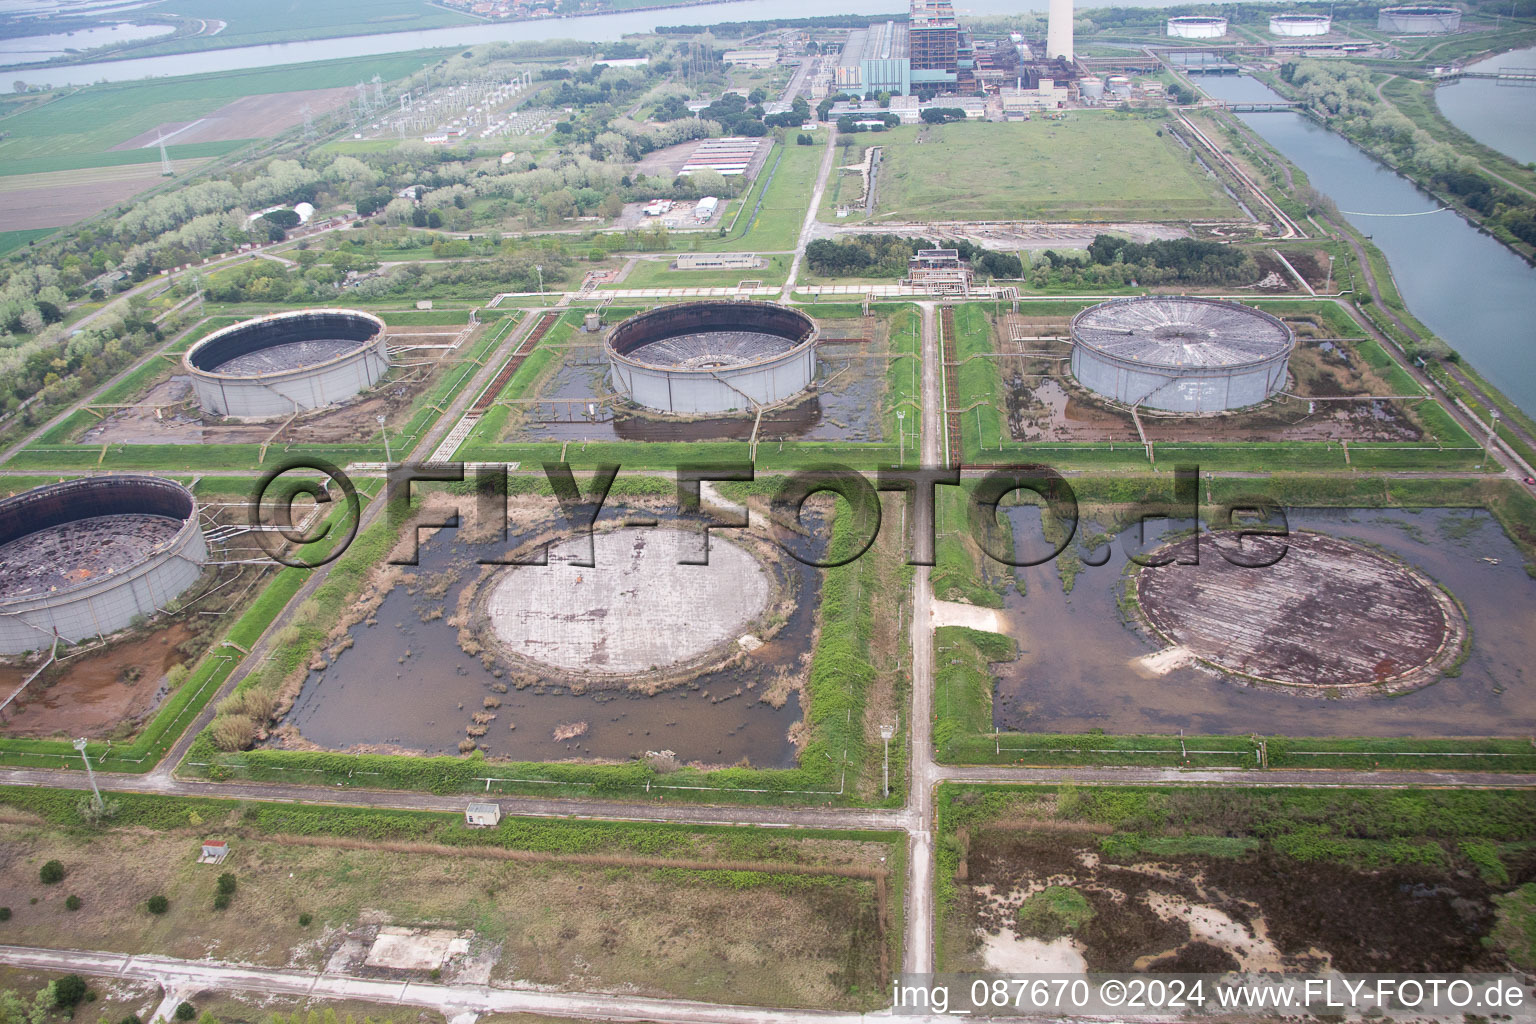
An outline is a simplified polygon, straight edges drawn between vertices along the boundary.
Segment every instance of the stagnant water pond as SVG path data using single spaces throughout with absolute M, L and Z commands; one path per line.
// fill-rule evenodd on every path
M 283 725 L 295 727 L 304 740 L 326 749 L 457 753 L 475 711 L 495 713 L 476 742 L 489 757 L 514 760 L 625 759 L 652 751 L 672 750 L 680 760 L 719 765 L 747 760 L 754 767 L 792 767 L 797 756 L 790 732 L 803 715 L 796 693 L 776 708 L 762 698 L 774 679 L 803 670 L 809 657 L 822 572 L 785 557 L 780 564 L 795 599 L 782 628 L 738 664 L 704 672 L 689 682 L 649 697 L 621 688 L 595 688 L 573 693 L 570 683 L 546 677 L 519 690 L 516 665 L 464 651 L 458 629 L 448 624 L 463 592 L 478 577 L 477 559 L 500 556 L 510 545 L 465 542 L 456 531 L 442 531 L 421 542 L 418 564 L 384 598 L 374 615 L 347 629 L 352 643 L 324 671 L 311 671 Z M 611 501 L 598 519 L 599 528 L 654 513 Z M 601 563 L 594 568 L 560 567 L 579 586 L 577 577 L 605 571 Z M 431 587 L 431 581 L 453 578 L 446 590 Z M 556 739 L 584 724 L 579 736 Z M 484 709 L 487 696 L 501 703 Z
M 1122 540 L 1116 537 L 1104 566 L 1082 568 L 1069 595 L 1054 562 L 1015 571 L 1023 592 L 1010 588 L 1005 610 L 1008 629 L 1021 648 L 1018 660 L 997 666 L 993 725 L 1005 731 L 1084 733 L 1097 728 L 1109 733 L 1188 733 L 1317 736 L 1525 736 L 1536 717 L 1536 581 L 1526 574 L 1521 553 L 1490 514 L 1481 509 L 1296 509 L 1288 511 L 1288 527 L 1362 541 L 1417 567 L 1461 602 L 1471 626 L 1472 649 L 1458 673 L 1403 696 L 1332 699 L 1257 688 L 1199 666 L 1176 668 L 1161 676 L 1145 670 L 1137 661 L 1162 647 L 1127 623 L 1117 599 L 1127 561 Z M 1021 506 L 1006 510 L 1020 550 L 1039 550 L 1041 541 L 1039 508 Z M 1149 546 L 1160 535 L 1155 521 L 1146 529 Z

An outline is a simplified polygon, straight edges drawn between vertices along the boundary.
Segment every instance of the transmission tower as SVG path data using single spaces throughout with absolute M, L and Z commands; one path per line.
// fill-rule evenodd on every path
M 166 148 L 163 134 L 157 139 L 160 154 L 161 164 L 161 172 L 162 176 L 174 176 L 174 169 Z
M 384 88 L 380 74 L 375 74 L 370 81 L 373 86 L 373 100 L 375 105 L 381 109 L 384 107 Z
M 303 137 L 305 141 L 313 141 L 316 137 L 312 107 L 306 102 L 301 111 L 303 118 Z

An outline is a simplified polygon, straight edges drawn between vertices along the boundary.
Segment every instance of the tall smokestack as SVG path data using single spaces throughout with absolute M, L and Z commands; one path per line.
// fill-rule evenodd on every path
M 1059 56 L 1065 58 L 1069 63 L 1074 60 L 1073 45 L 1073 0 L 1050 0 L 1048 15 L 1047 48 L 1046 58 L 1053 59 Z

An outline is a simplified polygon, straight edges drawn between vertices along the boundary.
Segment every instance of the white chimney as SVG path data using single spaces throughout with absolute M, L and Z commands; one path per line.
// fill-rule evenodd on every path
M 1069 63 L 1074 60 L 1073 45 L 1073 7 L 1072 0 L 1050 0 L 1048 15 L 1047 49 L 1046 58 L 1051 59 L 1060 56 L 1065 58 Z

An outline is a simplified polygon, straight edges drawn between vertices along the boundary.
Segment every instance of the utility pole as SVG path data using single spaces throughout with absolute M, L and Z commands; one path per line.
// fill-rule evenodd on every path
M 95 779 L 93 770 L 86 753 L 87 739 L 82 737 L 74 740 L 73 745 L 82 758 L 85 766 L 93 793 L 93 806 L 98 812 L 104 808 L 104 802 Z
M 904 464 L 904 420 L 905 410 L 897 410 L 897 416 L 899 428 L 899 450 L 898 465 Z
M 894 734 L 894 727 L 887 725 L 882 725 L 880 731 L 884 744 L 883 791 L 883 796 L 888 798 L 890 793 L 889 786 L 889 743 Z
M 538 275 L 540 293 L 542 298 L 544 294 L 544 286 L 542 278 L 542 265 L 536 265 L 536 271 Z
M 1328 257 L 1328 263 L 1327 282 L 1325 285 L 1325 293 L 1331 293 L 1331 277 L 1335 258 L 1331 253 Z
M 380 426 L 384 444 L 386 451 L 386 465 L 392 463 L 392 458 L 387 433 L 385 429 L 386 416 L 383 414 L 377 414 L 376 419 Z

